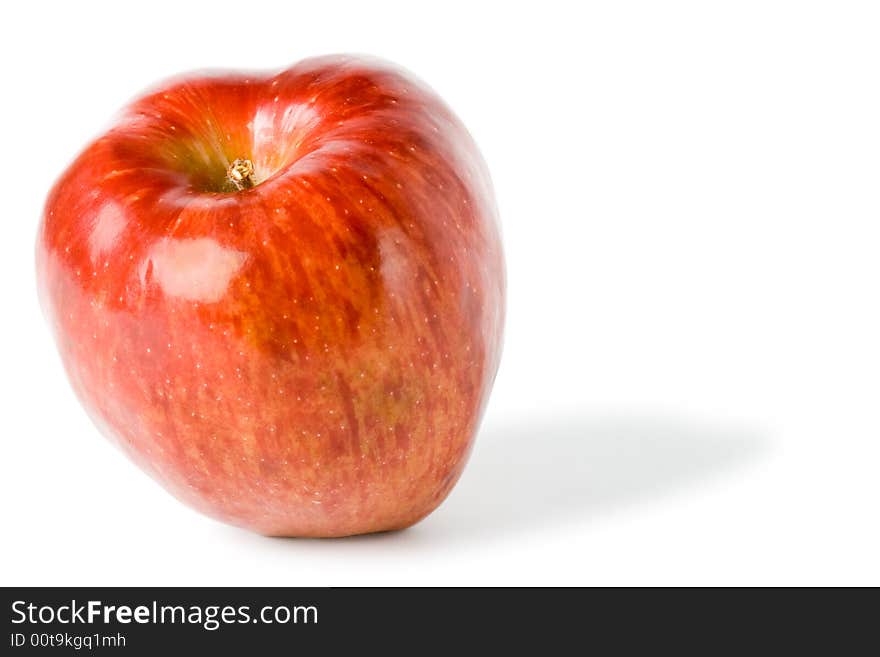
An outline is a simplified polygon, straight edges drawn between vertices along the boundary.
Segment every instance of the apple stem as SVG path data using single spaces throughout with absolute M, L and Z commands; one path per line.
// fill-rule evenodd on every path
M 248 159 L 239 158 L 234 160 L 228 168 L 226 174 L 227 179 L 236 190 L 240 191 L 251 188 L 255 185 L 253 163 Z

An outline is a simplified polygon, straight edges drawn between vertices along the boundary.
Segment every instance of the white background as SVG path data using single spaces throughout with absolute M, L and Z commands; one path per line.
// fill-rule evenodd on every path
M 0 583 L 40 585 L 677 584 L 880 584 L 880 256 L 880 17 L 876 3 L 795 1 L 532 3 L 307 2 L 152 2 L 144 4 L 10 3 L 0 25 L 2 184 L 2 387 Z M 33 274 L 33 241 L 45 193 L 69 161 L 130 97 L 163 77 L 202 67 L 278 68 L 308 56 L 346 51 L 376 54 L 400 63 L 430 83 L 458 112 L 481 146 L 494 177 L 504 228 L 509 274 L 509 314 L 504 361 L 472 460 L 451 498 L 429 518 L 406 532 L 341 540 L 270 540 L 205 519 L 176 502 L 98 435 L 70 390 L 38 307 Z

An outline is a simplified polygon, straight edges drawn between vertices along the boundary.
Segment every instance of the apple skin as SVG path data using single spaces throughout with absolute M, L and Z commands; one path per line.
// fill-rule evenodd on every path
M 499 364 L 505 303 L 505 274 L 496 207 L 486 167 L 467 130 L 432 90 L 395 66 L 363 57 L 335 56 L 306 60 L 280 73 L 202 73 L 173 80 L 135 100 L 70 166 L 50 192 L 38 233 L 36 257 L 39 294 L 72 386 L 96 425 L 143 470 L 185 503 L 214 518 L 267 535 L 331 537 L 405 528 L 427 515 L 447 497 L 466 463 Z M 238 157 L 252 160 L 257 185 L 240 191 L 229 188 L 225 169 Z

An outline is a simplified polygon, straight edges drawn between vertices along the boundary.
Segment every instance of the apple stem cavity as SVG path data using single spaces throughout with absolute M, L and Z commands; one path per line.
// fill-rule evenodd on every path
M 255 172 L 253 163 L 249 159 L 239 158 L 233 161 L 228 168 L 226 174 L 227 180 L 235 190 L 240 191 L 252 188 L 256 183 L 254 177 Z

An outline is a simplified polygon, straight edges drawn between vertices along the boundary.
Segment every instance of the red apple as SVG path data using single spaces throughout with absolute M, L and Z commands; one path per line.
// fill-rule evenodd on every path
M 201 74 L 172 81 L 128 105 L 112 128 L 84 150 L 49 194 L 38 237 L 37 268 L 41 298 L 72 386 L 97 425 L 143 469 L 182 501 L 217 519 L 269 535 L 338 536 L 408 527 L 436 508 L 452 489 L 465 464 L 498 367 L 504 310 L 504 266 L 494 199 L 486 168 L 471 137 L 447 106 L 425 85 L 390 65 L 353 56 L 306 60 L 281 73 Z

